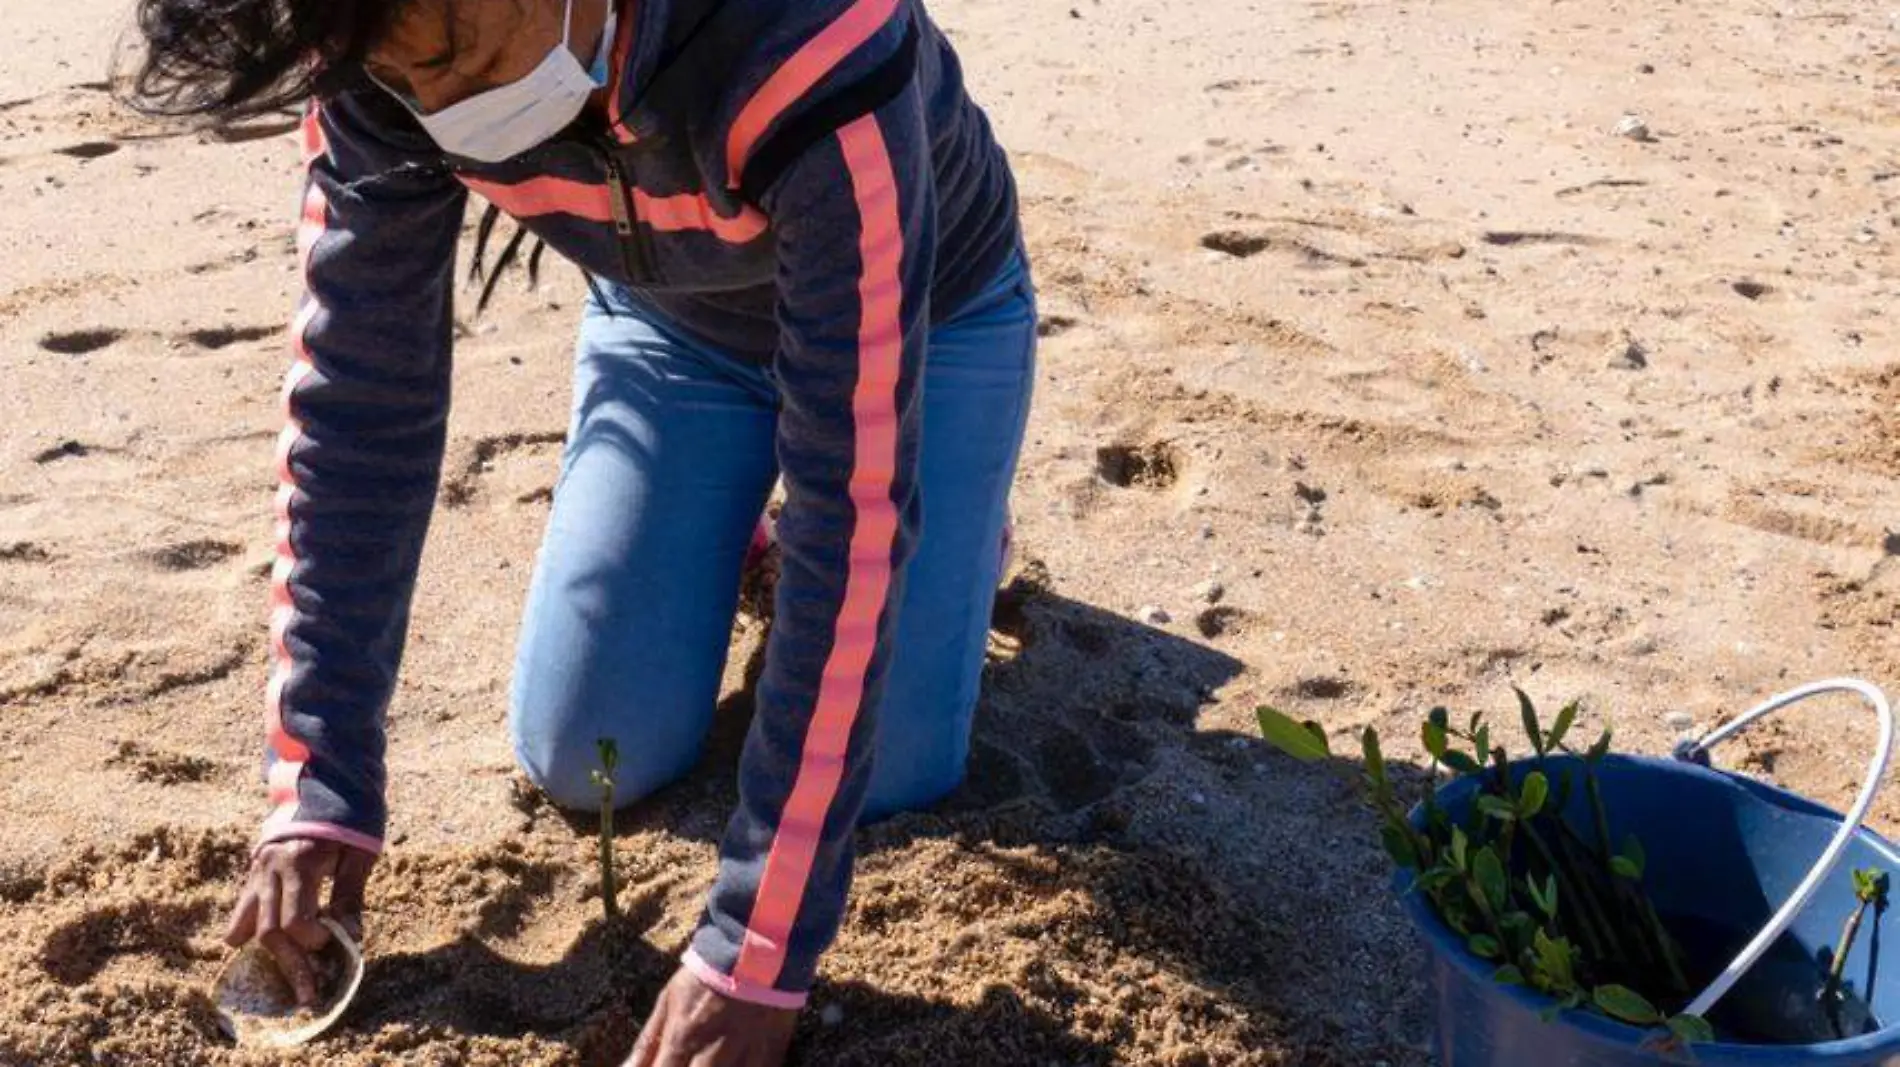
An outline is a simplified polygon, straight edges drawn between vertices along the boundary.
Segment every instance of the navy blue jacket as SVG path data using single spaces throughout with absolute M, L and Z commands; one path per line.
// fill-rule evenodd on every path
M 401 105 L 368 82 L 311 103 L 303 137 L 309 172 L 298 239 L 307 288 L 292 331 L 294 360 L 285 389 L 267 715 L 271 812 L 262 839 L 320 837 L 380 851 L 385 825 L 385 711 L 395 685 L 417 570 L 440 476 L 449 403 L 454 257 L 469 189 L 501 208 L 590 274 L 632 287 L 683 331 L 771 366 L 783 390 L 777 445 L 787 497 L 778 528 L 784 555 L 776 618 L 718 878 L 685 963 L 730 996 L 790 1007 L 801 1003 L 842 916 L 898 592 L 917 526 L 918 381 L 928 328 L 978 292 L 1020 244 L 1014 183 L 985 117 L 966 95 L 955 55 L 918 0 L 623 0 L 606 110 L 520 157 L 489 166 L 443 154 Z

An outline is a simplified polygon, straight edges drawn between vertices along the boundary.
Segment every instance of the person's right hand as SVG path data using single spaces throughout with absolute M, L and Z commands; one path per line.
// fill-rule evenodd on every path
M 365 887 L 377 856 L 337 842 L 319 839 L 287 839 L 266 844 L 256 850 L 224 938 L 235 949 L 255 939 L 270 952 L 292 987 L 301 1007 L 316 1005 L 319 991 L 310 955 L 325 947 L 333 935 L 318 919 L 326 915 L 339 923 L 354 939 L 361 939 Z M 327 907 L 319 904 L 325 883 L 330 885 Z

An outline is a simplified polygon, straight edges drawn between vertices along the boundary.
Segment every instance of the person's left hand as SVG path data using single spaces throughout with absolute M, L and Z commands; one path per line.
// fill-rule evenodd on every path
M 782 1067 L 797 1022 L 797 1011 L 766 1006 L 729 998 L 717 993 L 688 970 L 681 968 L 664 988 L 632 1052 L 623 1067 Z

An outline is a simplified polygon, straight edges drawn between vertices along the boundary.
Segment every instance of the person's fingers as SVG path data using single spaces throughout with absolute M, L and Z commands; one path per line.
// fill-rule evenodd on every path
M 308 956 L 283 931 L 273 930 L 260 936 L 260 942 L 271 954 L 280 969 L 291 985 L 299 1006 L 316 1005 L 318 996 L 316 978 Z
M 660 1047 L 664 1039 L 667 1022 L 667 998 L 664 989 L 623 1067 L 657 1067 Z
M 331 878 L 337 865 L 337 854 L 335 848 L 319 848 L 299 852 L 281 876 L 283 892 L 280 902 L 280 926 L 305 952 L 314 952 L 324 947 L 331 938 L 329 930 L 318 921 L 322 888 Z
M 279 911 L 276 924 L 279 929 L 292 932 L 307 919 L 314 919 L 316 912 L 318 884 L 314 879 L 307 879 L 294 863 L 277 872 L 280 890 L 278 900 Z
M 278 932 L 280 928 L 280 887 L 275 871 L 265 870 L 253 876 L 252 889 L 257 903 L 255 936 L 260 939 Z
M 224 937 L 226 944 L 234 949 L 246 944 L 255 936 L 258 911 L 258 900 L 251 880 L 247 877 L 227 927 Z
M 377 858 L 373 854 L 357 849 L 345 847 L 336 858 L 327 912 L 341 924 L 353 939 L 360 941 L 362 937 L 362 917 L 365 906 L 366 887 Z

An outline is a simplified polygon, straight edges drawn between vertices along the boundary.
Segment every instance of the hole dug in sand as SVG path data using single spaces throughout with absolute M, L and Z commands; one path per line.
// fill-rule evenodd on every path
M 1144 444 L 1113 444 L 1097 449 L 1097 473 L 1109 484 L 1122 488 L 1166 489 L 1179 480 L 1184 465 L 1176 449 L 1166 441 Z

